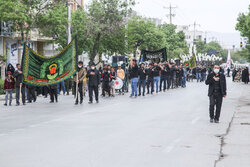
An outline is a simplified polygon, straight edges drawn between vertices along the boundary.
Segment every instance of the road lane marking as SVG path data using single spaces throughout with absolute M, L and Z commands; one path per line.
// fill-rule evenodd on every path
M 191 122 L 191 124 L 195 124 L 199 119 L 200 121 L 200 117 L 198 117 L 194 118 Z
M 165 150 L 164 148 L 164 152 L 167 152 L 168 153 L 172 151 L 176 145 L 176 144 L 180 142 L 181 140 L 182 139 L 178 138 L 172 142 L 168 147 L 167 146 Z

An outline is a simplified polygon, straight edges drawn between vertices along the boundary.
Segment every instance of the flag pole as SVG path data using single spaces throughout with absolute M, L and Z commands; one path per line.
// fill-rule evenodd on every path
M 78 76 L 78 71 L 76 74 L 76 90 L 75 94 L 76 92 L 75 100 L 77 100 L 78 96 L 78 83 L 79 85 Z

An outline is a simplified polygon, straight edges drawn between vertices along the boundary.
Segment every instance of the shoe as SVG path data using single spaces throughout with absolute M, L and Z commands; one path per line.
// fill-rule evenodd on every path
M 21 104 L 17 103 L 16 106 L 19 106 Z
M 132 98 L 134 96 L 130 95 L 129 97 Z
M 75 105 L 78 105 L 78 102 L 75 102 Z
M 27 103 L 32 103 L 32 101 L 28 101 Z
M 138 96 L 141 96 L 141 94 L 138 94 Z
M 135 98 L 137 98 L 137 95 L 135 95 Z
M 50 101 L 50 103 L 54 103 L 54 101 Z
M 94 102 L 90 101 L 87 103 L 91 104 Z
M 144 96 L 145 96 L 144 92 L 143 95 Z
M 36 102 L 36 100 L 35 98 L 33 102 Z
M 214 123 L 215 121 L 215 123 L 219 123 L 219 120 L 215 119 Z
M 215 121 L 212 119 L 210 119 L 210 123 L 213 123 Z
M 148 94 L 149 94 L 149 92 L 145 93 Z
M 23 105 L 26 105 L 26 103 L 23 103 Z
M 96 100 L 96 103 L 99 103 L 99 100 Z
M 80 103 L 81 104 L 84 102 L 81 100 Z
M 5 106 L 7 106 L 6 102 L 4 105 Z
M 9 106 L 11 106 L 11 103 L 9 103 Z

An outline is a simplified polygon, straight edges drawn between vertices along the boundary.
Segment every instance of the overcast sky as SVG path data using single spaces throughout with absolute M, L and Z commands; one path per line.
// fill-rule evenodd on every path
M 173 19 L 173 23 L 179 25 L 189 25 L 194 23 L 195 21 L 202 26 L 197 28 L 203 31 L 230 32 L 236 32 L 235 27 L 237 17 L 240 12 L 248 12 L 248 5 L 250 4 L 250 0 L 136 0 L 136 5 L 133 9 L 140 15 L 148 17 L 153 17 L 162 19 L 169 24 L 169 19 L 166 15 L 169 13 L 169 9 L 164 9 L 164 6 L 167 7 L 171 4 L 177 7 L 176 9 L 173 9 L 173 13 L 176 15 Z M 87 3 L 92 0 L 86 0 L 85 2 Z
M 153 17 L 160 18 L 169 23 L 169 19 L 166 15 L 169 13 L 169 9 L 164 9 L 163 6 L 167 7 L 171 4 L 173 6 L 178 8 L 172 10 L 175 15 L 176 15 L 173 19 L 173 23 L 179 25 L 186 25 L 193 24 L 195 20 L 197 23 L 201 25 L 200 29 L 204 31 L 230 32 L 236 32 L 235 27 L 237 17 L 240 12 L 248 12 L 248 6 L 250 2 L 249 0 L 136 0 L 137 3 L 134 9 L 141 15 L 149 17 Z

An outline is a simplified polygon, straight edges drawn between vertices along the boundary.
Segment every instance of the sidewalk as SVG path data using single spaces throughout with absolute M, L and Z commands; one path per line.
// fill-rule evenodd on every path
M 219 167 L 227 167 L 231 166 L 234 167 L 238 166 L 239 167 L 250 167 L 250 86 L 248 85 L 243 85 L 245 86 L 245 90 L 242 94 L 235 112 L 230 125 L 229 126 L 227 132 L 225 136 L 221 137 L 221 148 L 220 157 L 214 166 Z

